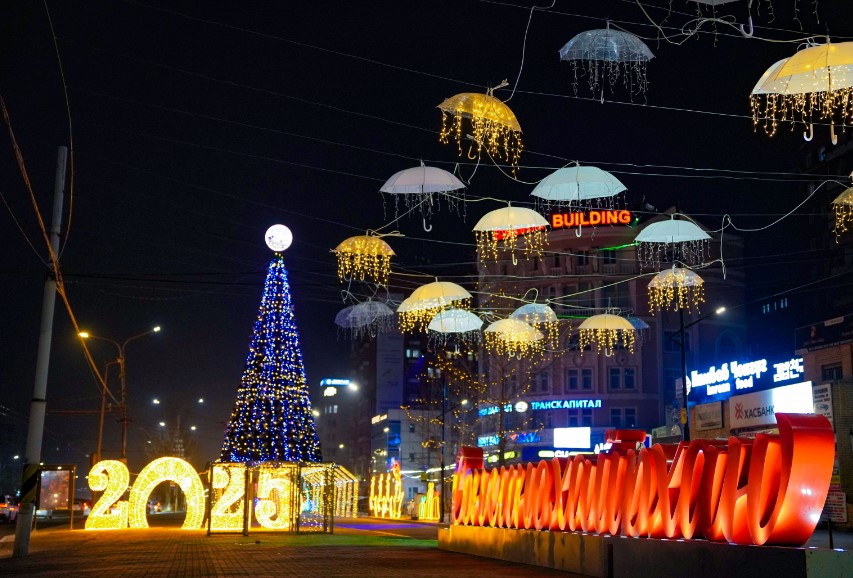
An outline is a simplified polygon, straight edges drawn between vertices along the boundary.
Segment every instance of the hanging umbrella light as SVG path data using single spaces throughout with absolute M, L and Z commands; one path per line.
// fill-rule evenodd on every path
M 812 46 L 798 52 L 789 58 L 778 61 L 765 71 L 753 89 L 750 96 L 754 125 L 757 129 L 760 123 L 767 134 L 773 136 L 777 131 L 779 123 L 802 123 L 810 129 L 803 136 L 808 141 L 813 137 L 813 121 L 818 120 L 829 121 L 832 143 L 837 145 L 837 136 L 834 130 L 836 124 L 844 126 L 853 125 L 853 41 Z
M 519 237 L 524 241 L 524 254 L 528 257 L 532 255 L 540 256 L 547 242 L 547 233 L 548 221 L 538 213 L 530 209 L 508 206 L 488 213 L 481 218 L 473 229 L 476 235 L 478 251 L 482 259 L 490 255 L 494 260 L 498 259 L 499 249 L 511 252 L 513 257 L 513 262 L 516 262 L 515 255 Z
M 559 342 L 559 320 L 556 314 L 550 306 L 538 303 L 529 303 L 518 308 L 510 315 L 509 319 L 517 319 L 541 330 L 547 337 L 548 345 L 553 349 L 557 349 Z
M 595 201 L 600 205 L 606 203 L 608 208 L 612 208 L 612 198 L 627 189 L 618 179 L 608 172 L 593 166 L 582 166 L 578 163 L 574 166 L 561 168 L 546 177 L 536 185 L 531 195 L 543 200 L 546 204 L 567 205 L 571 207 L 590 208 Z M 609 202 L 601 199 L 609 199 Z
M 835 223 L 834 232 L 836 236 L 836 243 L 838 243 L 839 237 L 846 232 L 853 222 L 853 187 L 848 188 L 832 201 L 835 215 Z
M 618 315 L 606 313 L 592 316 L 584 320 L 579 327 L 579 348 L 582 355 L 587 346 L 595 345 L 597 354 L 604 348 L 605 355 L 611 355 L 616 346 L 620 344 L 632 353 L 634 349 L 636 329 L 627 319 Z
M 646 75 L 647 64 L 654 56 L 650 49 L 638 38 L 627 32 L 611 29 L 608 22 L 606 29 L 598 29 L 582 32 L 571 39 L 560 51 L 560 60 L 571 62 L 574 77 L 572 85 L 576 96 L 580 78 L 586 75 L 589 87 L 593 94 L 600 94 L 601 101 L 604 102 L 604 83 L 609 84 L 611 92 L 620 77 L 624 87 L 628 89 L 631 95 L 645 93 L 649 87 Z
M 338 264 L 338 274 L 341 281 L 354 279 L 363 280 L 367 277 L 381 285 L 386 285 L 390 271 L 390 259 L 395 253 L 387 243 L 379 236 L 368 234 L 348 238 L 339 244 L 333 251 L 337 256 Z
M 444 100 L 438 107 L 442 112 L 442 128 L 439 136 L 441 142 L 447 144 L 451 138 L 456 141 L 460 156 L 462 155 L 462 141 L 470 136 L 471 140 L 467 154 L 470 159 L 479 159 L 484 148 L 490 156 L 508 161 L 515 172 L 523 147 L 521 136 L 521 128 L 512 110 L 505 104 L 493 96 L 493 90 L 507 85 L 506 80 L 501 85 L 488 89 L 486 94 L 478 93 L 461 93 Z
M 677 260 L 689 265 L 697 265 L 702 264 L 710 249 L 710 236 L 698 226 L 690 220 L 676 220 L 673 213 L 671 219 L 654 223 L 645 227 L 635 239 L 638 259 L 642 268 L 659 268 L 662 257 L 666 257 L 673 262 Z
M 470 345 L 479 342 L 481 328 L 484 322 L 472 312 L 460 309 L 447 309 L 436 314 L 429 323 L 428 330 L 430 339 L 445 347 L 452 340 L 457 340 Z
M 384 303 L 368 300 L 368 301 L 349 306 L 339 311 L 335 318 L 335 323 L 342 329 L 348 331 L 351 338 L 355 340 L 367 337 L 373 337 L 379 333 L 390 332 L 393 328 L 393 310 Z
M 488 352 L 503 356 L 522 358 L 544 353 L 544 337 L 542 333 L 528 324 L 518 319 L 509 318 L 494 322 L 487 327 L 484 332 L 485 347 Z
M 649 308 L 652 314 L 670 308 L 676 311 L 683 309 L 690 311 L 694 307 L 698 310 L 699 306 L 704 300 L 704 280 L 692 270 L 680 267 L 673 267 L 660 272 L 653 277 L 648 286 Z
M 426 327 L 436 314 L 451 308 L 466 309 L 470 306 L 471 294 L 456 283 L 435 281 L 417 288 L 408 298 L 404 299 L 397 310 L 400 330 L 406 332 Z
M 390 195 L 394 199 L 395 217 L 400 217 L 400 205 L 401 199 L 407 212 L 418 210 L 425 219 L 431 215 L 434 208 L 438 208 L 438 201 L 443 198 L 451 210 L 455 210 L 460 194 L 464 198 L 464 190 L 465 186 L 458 178 L 448 171 L 435 167 L 425 166 L 422 162 L 420 166 L 399 171 L 390 177 L 381 188 L 380 192 Z M 454 193 L 461 190 L 463 193 Z

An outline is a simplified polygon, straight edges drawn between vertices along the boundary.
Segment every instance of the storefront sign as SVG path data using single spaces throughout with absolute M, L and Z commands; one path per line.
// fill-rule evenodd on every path
M 545 400 L 519 401 L 514 404 L 508 403 L 504 405 L 504 413 L 511 413 L 514 411 L 521 413 L 525 412 L 529 409 L 533 411 L 557 409 L 593 409 L 602 407 L 602 399 L 555 399 L 553 400 Z M 492 415 L 500 412 L 500 406 L 494 405 L 489 405 L 484 407 L 480 407 L 477 414 L 481 417 Z
M 754 360 L 745 362 L 729 361 L 718 366 L 714 365 L 704 371 L 692 370 L 687 378 L 687 389 L 689 398 L 692 403 L 701 403 L 703 399 L 721 400 L 748 391 L 757 391 L 769 389 L 783 383 L 801 379 L 804 371 L 802 358 L 794 358 L 772 363 L 765 359 Z
M 551 218 L 551 229 L 575 228 L 583 226 L 614 225 L 627 225 L 631 223 L 633 217 L 629 211 L 625 210 L 591 210 L 584 212 L 556 213 L 552 213 Z
M 583 455 L 485 469 L 482 449 L 462 447 L 458 453 L 452 488 L 452 524 L 460 525 L 547 531 L 592 532 L 603 535 L 676 539 L 702 538 L 709 541 L 756 545 L 802 545 L 812 536 L 826 502 L 833 463 L 835 439 L 829 423 L 823 416 L 778 414 L 779 437 L 762 436 L 751 442 L 732 437 L 725 442 L 691 441 L 676 452 L 674 446 L 637 449 L 614 443 L 610 452 L 599 454 L 595 460 Z
M 523 431 L 506 433 L 508 440 L 517 444 L 526 444 L 539 443 L 541 440 L 541 435 L 537 432 Z M 478 447 L 498 446 L 500 442 L 500 437 L 496 434 L 489 434 L 480 436 L 479 435 L 477 443 Z
M 723 427 L 723 421 L 722 402 L 713 402 L 708 404 L 696 405 L 693 410 L 693 417 L 694 421 L 692 425 L 693 429 L 701 431 L 703 430 L 720 429 Z
M 814 413 L 814 408 L 812 396 L 812 382 L 803 382 L 759 392 L 731 397 L 729 401 L 730 425 L 731 429 L 735 430 L 740 428 L 776 424 L 776 413 Z
M 831 384 L 826 384 L 814 385 L 812 389 L 814 408 L 814 413 L 825 416 L 833 426 L 834 430 L 833 408 L 831 388 Z
M 567 427 L 565 428 L 554 428 L 553 432 L 554 448 L 589 449 L 591 446 L 591 427 Z

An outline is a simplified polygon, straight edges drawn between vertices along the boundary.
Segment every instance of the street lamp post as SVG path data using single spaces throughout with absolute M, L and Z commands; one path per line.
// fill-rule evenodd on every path
M 680 330 L 679 329 L 681 360 L 682 379 L 681 386 L 683 403 L 681 413 L 681 420 L 683 436 L 683 441 L 690 441 L 689 416 L 687 381 L 685 334 L 686 330 L 713 315 L 719 315 L 726 311 L 726 307 L 720 306 L 712 313 L 699 318 L 685 326 L 684 319 L 683 308 L 679 308 Z
M 121 460 L 126 462 L 127 422 L 126 376 L 125 349 L 130 342 L 153 333 L 159 332 L 161 328 L 157 326 L 147 331 L 130 337 L 120 343 L 115 340 L 94 335 L 84 331 L 79 333 L 79 337 L 85 339 L 89 338 L 109 342 L 116 346 L 118 352 L 118 356 L 114 363 L 117 363 L 119 367 L 120 390 L 121 432 Z M 98 456 L 100 459 L 100 443 L 102 438 L 103 416 L 103 407 L 105 402 L 106 384 L 106 376 L 104 376 L 104 382 L 102 386 L 102 406 L 98 438 Z

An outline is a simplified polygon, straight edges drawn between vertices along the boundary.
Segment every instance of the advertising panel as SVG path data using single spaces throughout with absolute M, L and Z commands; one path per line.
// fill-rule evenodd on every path
M 814 406 L 812 396 L 812 382 L 801 382 L 764 391 L 731 397 L 729 401 L 730 425 L 732 430 L 748 427 L 776 424 L 775 413 L 814 413 Z
M 831 384 L 827 384 L 813 385 L 813 393 L 814 411 L 816 414 L 823 415 L 828 419 L 835 430 L 835 426 L 833 418 L 833 409 L 831 388 Z
M 714 402 L 707 404 L 703 404 L 695 406 L 693 413 L 694 422 L 692 428 L 699 431 L 703 430 L 720 429 L 723 427 L 723 419 L 722 402 Z

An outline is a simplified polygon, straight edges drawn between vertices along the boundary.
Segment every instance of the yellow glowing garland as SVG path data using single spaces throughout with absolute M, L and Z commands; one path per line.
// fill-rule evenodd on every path
M 286 530 L 290 528 L 292 523 L 291 500 L 291 492 L 298 491 L 298 487 L 294 488 L 291 479 L 295 477 L 296 464 L 281 464 L 277 466 L 261 465 L 257 493 L 257 503 L 255 509 L 255 518 L 264 528 L 279 530 Z
M 447 144 L 451 136 L 456 141 L 460 156 L 462 152 L 462 143 L 464 136 L 470 134 L 472 138 L 467 155 L 469 159 L 479 158 L 484 148 L 491 156 L 505 160 L 512 166 L 513 175 L 515 174 L 523 147 L 521 133 L 500 122 L 475 114 L 470 116 L 459 112 L 452 114 L 442 110 L 442 126 L 440 134 L 440 142 Z M 464 130 L 465 125 L 470 126 L 470 130 Z M 468 122 L 463 121 L 467 118 Z
M 587 346 L 594 344 L 596 347 L 596 353 L 600 353 L 603 348 L 605 353 L 613 351 L 616 346 L 620 343 L 633 354 L 635 341 L 635 331 L 623 329 L 595 328 L 579 328 L 579 345 L 581 356 Z
M 836 243 L 838 243 L 841 235 L 849 230 L 848 226 L 853 220 L 853 187 L 847 189 L 832 202 L 835 216 L 835 223 L 834 232 L 836 236 Z
M 675 311 L 682 309 L 689 311 L 694 307 L 698 310 L 700 304 L 704 302 L 704 283 L 698 276 L 692 277 L 682 268 L 675 271 L 668 271 L 655 277 L 648 287 L 649 307 L 651 314 L 670 308 Z
M 90 489 L 95 492 L 104 492 L 94 505 L 85 523 L 85 530 L 125 529 L 128 525 L 128 502 L 120 499 L 124 494 L 129 486 L 130 475 L 127 466 L 122 462 L 115 460 L 103 460 L 93 465 L 88 476 L 88 484 Z
M 337 255 L 339 279 L 343 282 L 354 277 L 362 281 L 367 277 L 372 278 L 377 284 L 386 285 L 390 271 L 390 260 L 394 253 L 388 244 L 379 237 L 370 235 L 350 237 L 345 240 L 333 251 Z
M 211 500 L 210 523 L 210 531 L 231 531 L 242 530 L 244 523 L 244 510 L 245 476 L 246 466 L 242 464 L 217 464 L 212 467 L 212 484 L 213 495 Z
M 377 517 L 395 519 L 400 518 L 403 495 L 399 462 L 395 462 L 391 471 L 386 473 L 372 476 L 370 482 L 369 508 L 373 515 Z
M 751 95 L 751 104 L 754 127 L 761 125 L 768 136 L 775 136 L 780 122 L 811 124 L 815 118 L 835 122 L 837 113 L 839 124 L 844 125 L 853 124 L 853 87 L 844 87 L 835 90 L 793 94 L 782 94 L 772 93 Z
M 431 320 L 439 313 L 448 309 L 461 309 L 468 310 L 470 307 L 470 299 L 449 301 L 445 304 L 402 311 L 398 311 L 398 324 L 401 331 L 406 332 L 410 332 L 416 330 L 425 330 Z
M 539 339 L 533 341 L 519 338 L 499 332 L 484 332 L 484 341 L 487 352 L 509 357 L 531 357 L 544 354 L 544 339 Z
M 129 524 L 131 528 L 147 528 L 147 504 L 149 496 L 158 485 L 166 481 L 175 482 L 183 492 L 186 502 L 186 516 L 181 529 L 199 529 L 204 518 L 205 506 L 204 489 L 201 481 L 197 473 L 190 464 L 180 458 L 170 457 L 163 457 L 155 460 L 144 467 L 137 477 L 130 491 L 129 510 Z
M 421 497 L 418 506 L 418 518 L 422 520 L 440 520 L 440 499 L 435 490 L 435 482 L 429 482 L 426 495 Z
M 548 241 L 547 230 L 543 227 L 525 228 L 516 230 L 484 231 L 475 231 L 477 247 L 482 258 L 490 257 L 498 262 L 501 250 L 514 253 L 518 246 L 518 238 L 521 237 L 524 242 L 523 250 L 525 258 L 533 256 L 540 257 Z

